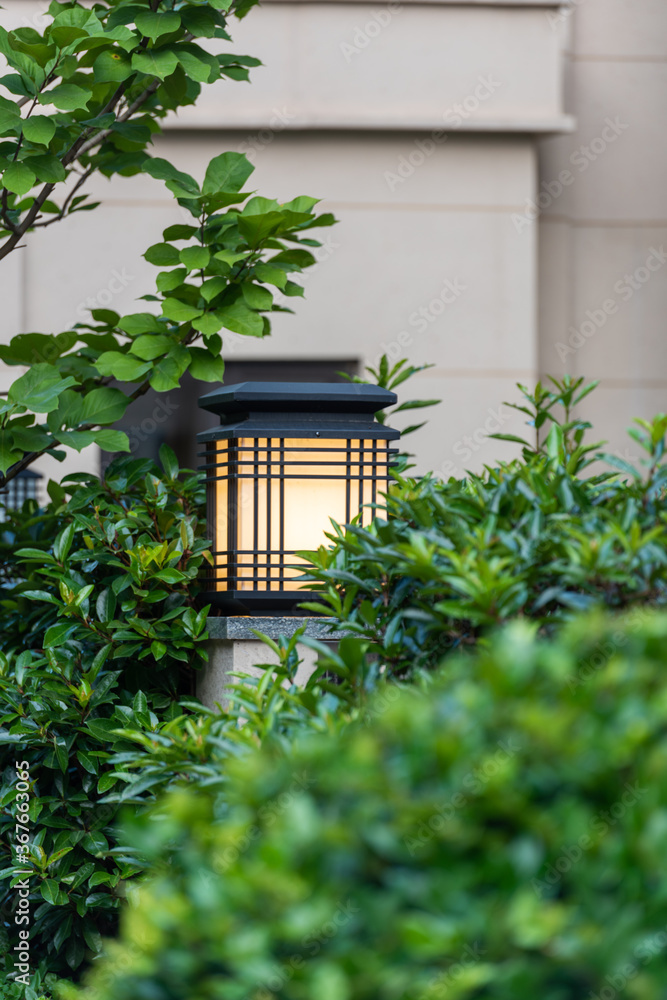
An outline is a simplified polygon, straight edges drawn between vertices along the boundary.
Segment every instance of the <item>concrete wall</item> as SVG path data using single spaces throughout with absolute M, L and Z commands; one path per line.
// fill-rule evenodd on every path
M 603 388 L 590 405 L 602 433 L 619 449 L 629 416 L 661 410 L 666 358 L 661 336 L 667 269 L 657 271 L 582 347 L 570 353 L 556 346 L 611 297 L 615 282 L 642 265 L 666 235 L 664 118 L 667 9 L 663 0 L 582 0 L 568 9 L 548 0 L 376 3 L 269 0 L 234 29 L 234 51 L 256 54 L 266 64 L 253 72 L 253 85 L 222 83 L 209 88 L 199 105 L 171 121 L 155 152 L 200 176 L 209 158 L 228 148 L 246 151 L 257 167 L 253 187 L 282 201 L 302 192 L 320 196 L 341 221 L 327 236 L 318 266 L 305 276 L 306 300 L 297 304 L 297 316 L 277 316 L 271 341 L 257 343 L 230 335 L 225 350 L 233 359 L 351 358 L 373 363 L 382 351 L 435 365 L 414 383 L 413 394 L 444 399 L 425 429 L 413 438 L 420 468 L 450 473 L 512 454 L 511 447 L 485 439 L 490 430 L 516 431 L 520 426 L 501 401 L 516 396 L 515 381 L 533 381 L 541 370 L 603 376 Z M 150 177 L 96 182 L 92 189 L 104 201 L 102 208 L 32 236 L 0 272 L 0 335 L 5 338 L 20 330 L 65 330 L 91 303 L 131 312 L 138 296 L 150 291 L 155 270 L 139 256 L 180 213 Z M 12 0 L 2 22 L 33 20 L 41 5 L 24 0 Z M 605 147 L 585 169 L 571 155 L 596 139 Z M 82 468 L 82 458 L 75 455 L 67 467 Z M 559 174 L 572 175 L 558 193 Z

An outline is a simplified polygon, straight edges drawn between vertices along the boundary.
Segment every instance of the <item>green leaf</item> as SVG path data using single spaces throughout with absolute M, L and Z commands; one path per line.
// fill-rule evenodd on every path
M 35 156 L 31 156 L 26 162 L 35 173 L 40 181 L 48 183 L 59 183 L 65 180 L 67 176 L 66 170 L 58 157 L 50 155 L 39 155 Z
M 121 431 L 105 428 L 105 429 L 94 431 L 93 434 L 95 443 L 104 451 L 113 453 L 120 452 L 130 452 L 130 446 L 129 439 L 126 433 Z
M 67 897 L 59 889 L 59 883 L 53 879 L 45 879 L 41 884 L 40 889 L 40 893 L 47 903 L 54 905 L 59 904 L 61 900 L 61 896 L 65 896 L 65 900 Z
M 103 793 L 107 791 L 117 782 L 118 778 L 111 772 L 107 772 L 101 776 L 98 782 L 97 789 L 98 793 Z M 92 885 L 92 878 L 91 883 Z
M 135 18 L 135 24 L 143 36 L 155 40 L 163 35 L 172 33 L 179 30 L 181 26 L 181 18 L 179 13 L 171 11 L 155 12 L 146 10 L 139 14 Z
M 160 323 L 158 317 L 151 313 L 139 313 L 127 315 L 116 321 L 118 328 L 133 337 L 152 332 L 161 332 L 165 329 Z
M 55 134 L 56 128 L 55 122 L 51 118 L 41 115 L 36 115 L 24 120 L 22 124 L 23 135 L 30 142 L 48 146 Z
M 216 310 L 216 316 L 221 319 L 224 327 L 239 334 L 257 337 L 262 337 L 264 333 L 264 325 L 262 317 L 240 303 L 235 303 Z
M 195 246 L 182 249 L 178 255 L 180 261 L 189 271 L 201 269 L 205 268 L 209 264 L 211 257 L 210 252 L 207 248 Z
M 130 77 L 133 73 L 130 57 L 121 50 L 115 49 L 102 52 L 97 55 L 93 66 L 94 78 L 96 83 L 114 82 L 121 83 Z
M 239 216 L 238 221 L 239 231 L 250 247 L 254 249 L 270 237 L 280 232 L 284 227 L 284 218 L 281 212 L 269 212 L 259 215 Z
M 158 290 L 162 292 L 171 291 L 183 284 L 186 278 L 188 273 L 186 268 L 181 267 L 170 271 L 163 271 L 157 276 L 156 283 Z
M 201 289 L 201 293 L 206 302 L 210 302 L 219 294 L 228 287 L 229 282 L 224 277 L 213 277 L 203 282 Z
M 271 260 L 271 264 L 275 265 L 279 263 L 288 265 L 293 269 L 299 269 L 311 266 L 316 262 L 314 256 L 308 251 L 300 249 L 287 250 L 275 255 Z
M 220 68 L 216 58 L 194 44 L 186 45 L 181 43 L 176 50 L 179 62 L 186 76 L 198 83 L 208 83 L 218 78 L 220 74 Z
M 84 396 L 80 422 L 96 424 L 110 424 L 115 422 L 123 416 L 129 404 L 129 399 L 124 393 L 117 389 L 109 387 L 101 387 L 92 390 Z
M 83 750 L 79 750 L 76 755 L 79 762 L 84 768 L 87 771 L 92 774 L 98 774 L 99 766 L 94 758 L 89 757 Z
M 176 265 L 181 262 L 181 258 L 178 249 L 168 243 L 159 243 L 152 246 L 147 250 L 143 256 L 150 263 L 159 266 L 167 266 Z
M 150 363 L 143 362 L 129 355 L 114 351 L 109 351 L 102 354 L 94 365 L 102 375 L 109 375 L 121 381 L 137 381 L 151 369 Z
M 202 190 L 204 194 L 213 194 L 219 192 L 237 192 L 241 190 L 246 181 L 254 171 L 254 167 L 244 154 L 233 152 L 225 152 L 212 160 L 208 165 Z
M 77 626 L 69 621 L 65 623 L 52 626 L 46 631 L 43 642 L 43 648 L 47 649 L 61 646 L 71 635 Z
M 199 195 L 199 186 L 195 180 L 189 175 L 178 170 L 168 161 L 161 158 L 148 158 L 143 165 L 143 171 L 147 173 L 154 178 L 166 181 L 176 181 L 183 189 L 196 195 Z
M 243 297 L 247 305 L 251 308 L 257 310 L 270 310 L 273 304 L 273 296 L 267 289 L 259 285 L 248 282 L 244 282 L 241 286 Z
M 180 378 L 187 369 L 190 361 L 189 351 L 180 345 L 175 345 L 167 356 L 161 359 L 154 365 L 150 380 L 151 387 L 159 392 L 163 392 L 178 388 Z
M 36 179 L 35 173 L 23 162 L 13 162 L 4 170 L 2 185 L 8 190 L 18 195 L 24 195 L 34 186 Z
M 76 384 L 76 380 L 72 377 L 62 378 L 59 372 L 50 365 L 40 363 L 32 367 L 28 372 L 13 383 L 8 392 L 8 400 L 13 403 L 22 405 L 35 412 L 49 412 L 58 406 L 58 397 L 66 389 Z
M 60 562 L 64 562 L 70 552 L 74 537 L 75 527 L 73 523 L 69 523 L 56 537 L 53 548 L 55 558 Z
M 152 360 L 167 353 L 174 343 L 173 339 L 167 336 L 159 334 L 147 334 L 139 337 L 131 344 L 130 349 L 131 353 L 146 361 Z
M 214 37 L 215 33 L 218 28 L 218 22 L 215 16 L 210 10 L 191 7 L 182 11 L 182 19 L 183 25 L 189 33 L 195 37 Z
M 106 853 L 109 849 L 109 845 L 107 839 L 101 831 L 90 831 L 80 840 L 80 846 L 91 854 L 98 857 Z
M 47 105 L 53 104 L 58 108 L 65 111 L 81 110 L 86 109 L 88 104 L 92 98 L 92 91 L 69 83 L 63 83 L 50 90 L 44 92 L 40 94 L 38 99 L 40 104 Z
M 211 382 L 223 381 L 225 366 L 224 361 L 220 356 L 216 356 L 206 349 L 195 347 L 189 348 L 191 359 L 189 369 L 190 374 L 195 378 L 202 381 Z
M 49 446 L 52 442 L 52 438 L 46 431 L 39 427 L 25 427 L 14 425 L 12 427 L 12 434 L 16 445 L 25 452 L 36 451 L 40 451 Z
M 165 241 L 173 241 L 190 239 L 199 231 L 197 227 L 181 224 L 175 224 L 164 230 L 163 235 Z
M 115 614 L 117 603 L 117 599 L 111 588 L 105 588 L 98 596 L 96 602 L 96 613 L 99 620 L 105 623 L 113 619 Z
M 21 118 L 18 109 L 14 106 L 8 106 L 0 105 L 0 135 L 5 135 L 8 133 L 15 133 L 19 131 L 21 126 Z
M 88 447 L 94 443 L 94 434 L 92 430 L 83 430 L 85 431 L 72 430 L 68 431 L 62 430 L 54 433 L 56 440 L 68 447 L 72 447 L 79 452 Z
M 194 307 L 175 298 L 166 298 L 163 303 L 162 310 L 164 316 L 179 323 L 189 321 L 201 316 L 202 310 Z
M 215 335 L 223 326 L 223 322 L 222 318 L 218 316 L 216 312 L 208 312 L 192 321 L 193 328 L 201 332 L 205 337 Z
M 0 471 L 4 475 L 10 467 L 23 458 L 23 453 L 15 448 L 14 439 L 10 431 L 4 429 L 0 429 Z
M 137 52 L 132 56 L 132 68 L 141 73 L 164 80 L 174 72 L 179 64 L 179 60 L 175 53 L 162 49 Z
M 254 269 L 255 276 L 261 281 L 275 286 L 282 290 L 286 287 L 287 279 L 285 271 L 278 267 L 274 267 L 268 264 L 258 263 Z
M 178 477 L 180 470 L 178 460 L 173 450 L 167 445 L 163 443 L 159 449 L 159 460 L 168 478 L 173 480 Z

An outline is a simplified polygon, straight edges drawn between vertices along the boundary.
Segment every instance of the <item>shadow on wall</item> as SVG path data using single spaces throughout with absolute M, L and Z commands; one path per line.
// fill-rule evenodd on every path
M 122 420 L 113 426 L 128 434 L 132 455 L 157 461 L 160 446 L 165 443 L 174 451 L 182 468 L 196 468 L 200 463 L 197 453 L 196 434 L 217 425 L 218 417 L 199 408 L 198 399 L 203 395 L 220 387 L 221 383 L 204 383 L 194 380 L 188 373 L 182 378 L 180 388 L 162 394 L 151 390 L 133 403 Z M 263 361 L 232 361 L 226 365 L 224 386 L 246 381 L 343 382 L 343 377 L 337 373 L 358 374 L 360 367 L 358 360 L 314 361 Z M 103 473 L 115 456 L 106 452 L 101 452 L 101 472 Z

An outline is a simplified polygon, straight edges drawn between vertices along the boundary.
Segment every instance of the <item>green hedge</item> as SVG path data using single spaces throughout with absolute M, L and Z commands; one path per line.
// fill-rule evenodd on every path
M 130 824 L 128 839 L 151 859 L 156 875 L 137 890 L 122 919 L 122 933 L 81 991 L 65 984 L 61 995 L 68 1000 L 432 1000 L 610 1000 L 623 991 L 637 1000 L 661 1000 L 667 978 L 667 878 L 663 854 L 667 827 L 667 686 L 663 677 L 667 646 L 667 616 L 636 610 L 624 619 L 585 616 L 566 626 L 557 642 L 536 641 L 533 625 L 515 622 L 475 655 L 450 659 L 445 672 L 408 690 L 384 687 L 365 719 L 341 733 L 297 740 L 291 753 L 278 760 L 264 751 L 230 765 L 225 809 L 218 795 L 173 791 L 157 811 Z

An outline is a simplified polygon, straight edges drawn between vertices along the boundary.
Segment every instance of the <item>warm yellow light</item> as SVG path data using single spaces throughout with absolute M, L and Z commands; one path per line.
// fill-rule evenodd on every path
M 327 542 L 326 533 L 331 531 L 331 519 L 343 524 L 355 517 L 364 505 L 377 501 L 386 486 L 388 442 L 383 440 L 242 438 L 237 441 L 217 440 L 216 459 L 219 477 L 216 482 L 216 515 L 215 534 L 217 571 L 216 590 L 268 591 L 300 588 L 293 581 L 301 572 L 293 565 L 300 562 L 294 554 L 297 550 L 314 549 Z M 372 511 L 366 510 L 362 516 L 366 524 L 372 518 Z

